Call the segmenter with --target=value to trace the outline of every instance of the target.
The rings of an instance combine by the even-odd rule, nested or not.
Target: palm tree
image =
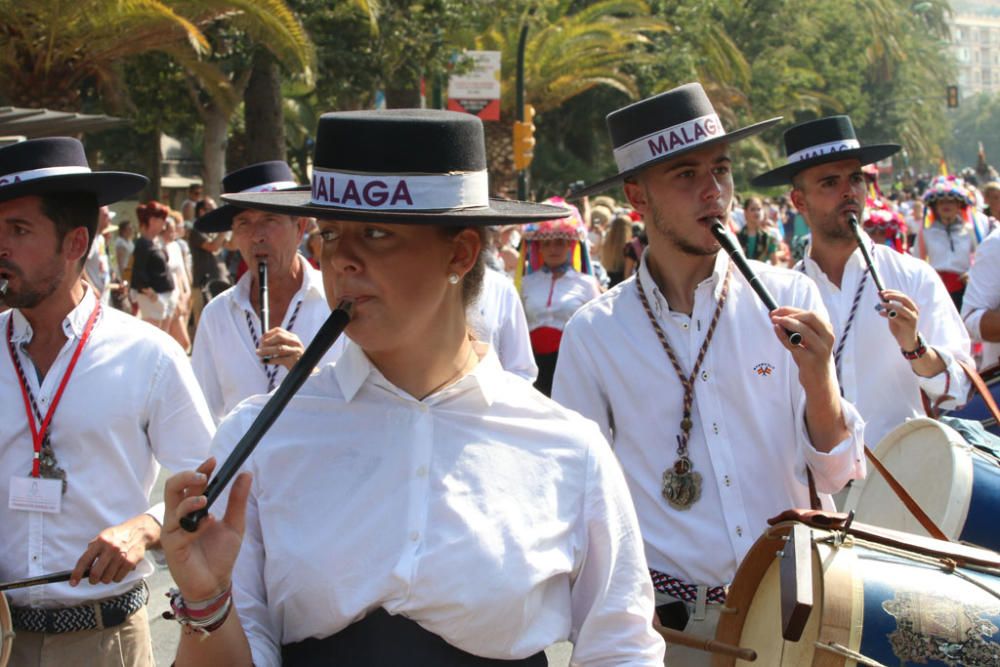
[[[668,31],[669,25],[651,16],[649,5],[643,0],[601,0],[572,12],[573,0],[553,0],[542,5],[533,17],[527,11],[515,21],[504,21],[501,15],[497,24],[482,32],[475,40],[476,49],[501,51],[502,88],[505,92],[502,102],[502,121],[485,123],[491,175],[491,186],[496,193],[511,189],[514,179],[512,133],[514,116],[517,46],[522,25],[526,22],[529,28],[525,51],[525,99],[540,113],[556,109],[571,99],[598,86],[608,86],[635,98],[640,93],[633,70],[654,61],[656,57],[649,48],[651,34]]]

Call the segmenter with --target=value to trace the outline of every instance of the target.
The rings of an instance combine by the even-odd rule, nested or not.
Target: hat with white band
[[[0,148],[0,202],[26,196],[69,193],[75,192],[94,193],[98,206],[116,202],[141,190],[149,182],[145,177],[134,173],[105,171],[95,172],[91,170],[82,144],[76,139],[68,137],[52,137],[24,141]]]
[[[619,170],[618,174],[574,192],[574,197],[586,196],[607,190],[647,167],[672,159],[691,151],[720,143],[732,143],[763,131],[779,122],[781,117],[772,118],[728,133],[699,82],[684,85],[640,101],[608,114],[606,124],[612,141],[614,157]]]
[[[804,122],[787,129],[783,135],[787,158],[786,164],[751,179],[751,184],[758,187],[774,186],[790,183],[793,177],[802,170],[824,163],[849,159],[858,159],[862,166],[876,162],[899,151],[902,146],[895,144],[876,144],[861,146],[849,116],[837,115]]]
[[[293,173],[285,161],[268,161],[251,165],[231,172],[224,177],[222,183],[223,193],[239,193],[264,192],[293,189],[300,187],[296,181]],[[196,219],[194,226],[196,230],[206,233],[227,231],[231,229],[233,218],[246,207],[225,204]]]
[[[241,207],[297,215],[353,221],[377,221],[403,224],[484,225],[533,221],[566,217],[569,213],[565,208],[489,198],[483,123],[474,115],[445,111],[421,109],[404,110],[332,112],[322,115],[317,131],[312,181],[310,189],[224,194],[224,201]]]

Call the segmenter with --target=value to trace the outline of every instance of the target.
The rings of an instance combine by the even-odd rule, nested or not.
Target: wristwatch
[[[901,348],[901,352],[905,359],[910,360],[910,361],[919,359],[925,356],[927,352],[926,344],[921,334],[918,333],[916,348],[910,351]]]

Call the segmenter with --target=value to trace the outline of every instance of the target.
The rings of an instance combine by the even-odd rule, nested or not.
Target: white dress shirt
[[[981,320],[986,311],[1000,309],[1000,228],[992,232],[978,247],[975,262],[971,269],[967,286],[963,299],[962,316],[969,334],[974,341],[982,341],[982,359],[979,368],[985,368],[1000,363],[1000,342],[983,341],[980,328]]]
[[[582,306],[600,294],[600,289],[595,278],[570,268],[560,278],[555,278],[554,274],[540,270],[523,277],[521,291],[529,332],[541,327],[549,327],[562,330],[574,313]]]
[[[275,386],[281,383],[288,371],[284,366],[264,365],[258,355],[254,337],[261,338],[261,321],[250,300],[252,277],[248,271],[231,287],[209,302],[203,310],[194,341],[191,362],[216,424],[241,401],[249,396],[269,393],[267,369],[276,368]],[[291,317],[296,316],[291,330],[307,347],[330,314],[330,309],[326,300],[321,274],[302,257],[297,256],[303,271],[302,285],[292,298],[280,326],[288,330]],[[334,362],[343,349],[346,337],[342,336],[323,356],[321,363]],[[248,313],[253,326],[253,335],[247,321]]]
[[[0,542],[0,580],[7,581],[72,569],[91,541],[101,531],[147,511],[162,523],[162,504],[149,508],[149,495],[162,464],[172,471],[192,469],[206,458],[215,428],[183,349],[165,333],[133,317],[104,306],[70,378],[48,429],[58,466],[66,471],[68,484],[59,514],[10,510],[7,501],[12,477],[30,475],[33,445],[18,378],[4,340],[0,354],[0,492],[4,500],[0,515],[5,537]],[[0,314],[0,333],[5,339],[9,320],[13,318],[13,340],[30,389],[44,417],[68,366],[94,306],[95,296],[90,288],[83,299],[61,324],[68,339],[40,386],[35,368],[24,349],[34,334],[18,309]],[[85,582],[74,588],[64,583],[8,591],[12,606],[61,607],[123,594],[152,572],[152,565],[144,561],[120,583],[92,586]]]
[[[349,343],[341,359],[310,377],[245,465],[254,474],[243,542],[233,578],[234,600],[258,667],[280,665],[280,645],[335,634],[379,607],[405,616],[464,651],[497,660],[529,657],[561,639],[574,641],[574,665],[662,665],[664,645],[652,628],[653,598],[636,519],[621,472],[597,427],[532,390],[522,379],[504,371],[486,344],[475,344],[482,359],[470,374],[420,401],[388,382],[355,344]],[[225,457],[259,412],[264,398],[257,396],[241,404],[221,425],[213,449]]]
[[[496,353],[503,368],[533,383],[537,379],[538,369],[532,353],[529,332],[522,303],[512,280],[499,271],[486,268],[481,293],[469,311],[469,322],[478,339],[489,343]]]
[[[832,509],[830,494],[837,491],[850,479],[864,475],[861,417],[847,401],[841,403],[850,436],[826,454],[811,445],[805,425],[805,396],[793,358],[776,338],[765,307],[734,266],[729,294],[695,384],[689,451],[694,470],[702,475],[701,498],[685,511],[672,509],[662,495],[662,474],[677,461],[677,442],[682,416],[683,387],[641,304],[635,277],[628,279],[581,309],[565,328],[555,375],[552,398],[596,421],[611,443],[623,468],[637,510],[649,564],[654,569],[691,583],[715,586],[730,583],[741,560],[766,527],[766,520],[789,508],[809,508],[806,464],[810,467],[825,507]],[[690,373],[715,310],[730,257],[720,251],[712,275],[696,287],[692,316],[672,311],[642,261],[638,273],[650,305],[685,373]],[[826,314],[814,284],[801,274],[752,261],[752,267],[778,303]]]
[[[844,396],[856,406],[866,422],[865,437],[867,444],[874,448],[885,435],[908,419],[925,415],[920,393],[922,388],[933,402],[943,399],[942,407],[951,408],[964,402],[971,385],[956,359],[972,364],[968,334],[939,276],[927,263],[883,245],[874,244],[863,231],[862,237],[869,248],[877,271],[886,289],[899,291],[911,298],[919,308],[918,329],[928,346],[936,350],[946,365],[946,370],[930,378],[919,377],[901,353],[899,344],[891,334],[887,320],[875,310],[880,301],[871,276],[867,278],[851,328],[845,340],[841,359],[840,380]],[[858,248],[846,262],[840,288],[832,283],[811,258],[804,258],[802,267],[807,275],[814,280],[829,314],[839,344],[860,282],[868,268]]]
[[[936,271],[946,271],[963,274],[969,271],[971,264],[971,258],[975,250],[975,237],[971,226],[960,219],[948,226],[939,221],[923,230],[924,241],[927,254],[927,261]]]

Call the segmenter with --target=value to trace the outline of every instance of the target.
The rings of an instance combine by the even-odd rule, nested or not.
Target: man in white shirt
[[[538,368],[533,357],[527,323],[523,306],[512,280],[499,271],[487,268],[485,272],[482,290],[475,302],[469,308],[469,321],[479,339],[490,343],[497,355],[503,368],[533,383],[538,375]]]
[[[982,355],[979,367],[983,369],[1000,364],[1000,229],[994,231],[977,247],[976,260],[971,269],[962,307],[962,317],[969,334],[973,340],[982,342]]]
[[[205,458],[215,429],[183,350],[164,333],[128,315],[102,305],[95,291],[81,280],[81,271],[98,226],[98,207],[137,193],[147,181],[140,175],[115,172],[90,172],[81,143],[68,137],[26,141],[0,149],[0,277],[8,283],[5,301],[13,310],[0,315],[0,329],[6,341],[0,357],[0,494],[7,499],[0,512],[5,537],[0,543],[0,580],[13,581],[72,569],[68,582],[8,591],[17,639],[13,649],[13,665],[153,665],[145,603],[149,595],[143,580],[153,569],[143,556],[159,543],[163,504],[149,508],[149,496],[161,464],[178,471]]]
[[[248,396],[271,392],[284,378],[330,314],[320,274],[297,251],[305,232],[306,218],[247,209],[228,204],[208,212],[195,222],[195,229],[203,233],[232,231],[233,243],[249,267],[234,287],[219,295],[205,306],[196,332],[191,361],[216,423]],[[223,181],[224,192],[229,193],[288,189],[298,187],[286,162],[274,161],[252,165],[228,174]],[[260,288],[258,269],[262,261],[267,261],[267,292],[271,329],[262,332]],[[332,362],[338,357],[345,343],[342,338],[325,355],[322,363]]]
[[[848,116],[833,116],[803,123],[786,130],[784,137],[789,162],[752,180],[757,187],[792,183],[791,199],[812,231],[812,242],[805,258],[796,268],[813,279],[831,316],[837,339],[835,359],[843,395],[856,405],[865,420],[865,442],[874,447],[889,431],[911,418],[925,415],[920,392],[924,392],[934,404],[949,408],[965,401],[970,385],[958,362],[971,363],[969,338],[959,316],[939,277],[927,263],[872,241],[863,231],[859,232],[886,292],[880,295],[848,220],[851,215],[861,222],[868,190],[861,168],[901,149],[895,144],[860,145]]]
[[[734,191],[728,144],[774,125],[777,118],[726,134],[700,84],[688,84],[609,114],[607,121],[620,173],[586,190],[593,193],[623,180],[631,206],[644,216],[649,243],[637,274],[580,309],[565,329],[552,398],[598,422],[621,463],[634,500],[657,595],[661,623],[703,636],[713,637],[720,609],[739,562],[766,527],[766,520],[790,507],[810,507],[809,470],[825,507],[833,508],[829,495],[865,471],[861,450],[862,423],[854,408],[840,397],[831,356],[833,336],[816,289],[803,275],[755,262],[753,268],[781,306],[770,315],[710,232],[711,223],[724,223]],[[667,664],[708,665],[711,655],[668,644]],[[783,329],[802,334],[802,346],[791,346]]]

